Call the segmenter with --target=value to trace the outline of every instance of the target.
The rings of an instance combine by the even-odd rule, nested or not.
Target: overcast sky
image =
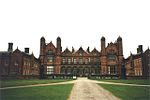
[[[8,42],[12,42],[14,43],[13,47],[14,51],[17,47],[23,52],[25,47],[30,47],[30,53],[33,52],[36,57],[39,57],[40,45],[40,37],[44,36],[48,44],[51,40],[56,46],[56,39],[59,35],[62,40],[62,47],[63,51],[67,46],[71,51],[72,45],[77,51],[81,45],[85,51],[89,45],[91,51],[95,46],[98,51],[102,50],[100,48],[100,40],[103,35],[106,39],[106,45],[111,42],[115,42],[119,35],[123,40],[123,50],[125,58],[129,56],[130,52],[135,53],[138,45],[143,45],[143,49],[146,50],[150,44],[150,0],[1,0],[0,3],[0,51],[6,51],[8,48]]]

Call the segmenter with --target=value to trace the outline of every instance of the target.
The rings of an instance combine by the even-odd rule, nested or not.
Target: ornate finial
[[[88,45],[87,51],[89,54],[90,50]]]
[[[72,47],[72,53],[75,51],[73,45]]]

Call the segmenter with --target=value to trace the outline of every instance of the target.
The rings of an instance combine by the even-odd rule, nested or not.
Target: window
[[[98,58],[96,58],[96,62],[99,63],[100,61],[100,59]]]
[[[115,56],[109,56],[108,58],[108,62],[116,62],[116,60]]]
[[[110,49],[109,54],[113,55],[111,54],[114,54],[114,50],[111,50]]]
[[[64,57],[62,62],[63,62],[64,65],[65,63],[65,59]]]
[[[108,72],[110,75],[110,66],[108,66]]]
[[[88,64],[88,58],[85,59],[85,64]]]
[[[78,59],[74,58],[74,64],[77,64],[77,60]]]
[[[135,68],[135,75],[137,75],[137,72]]]
[[[66,52],[65,55],[68,56],[68,52]]]
[[[68,64],[71,64],[71,58],[68,58]]]
[[[53,62],[53,57],[47,57],[47,62]]]
[[[80,52],[79,55],[80,56],[84,55]]]
[[[70,68],[67,69],[67,74],[71,74],[72,73],[72,69]]]
[[[5,61],[5,66],[9,65],[8,64],[8,60]]]
[[[142,61],[140,59],[139,64],[139,66],[142,67]]]
[[[15,61],[14,65],[17,66],[18,66],[18,61]]]
[[[137,62],[136,61],[137,66],[139,66],[138,61],[138,59],[136,60]]]
[[[134,60],[134,64],[136,67],[137,63],[136,65],[136,60]]]
[[[54,72],[54,66],[47,66],[47,74],[53,74]]]
[[[116,67],[114,66],[108,66],[108,73],[112,75],[116,73]]]
[[[79,64],[83,64],[83,59],[81,57],[79,60]]]
[[[94,52],[93,55],[94,56],[96,56],[98,54]]]
[[[94,63],[94,58],[90,58],[90,62],[93,63]]]
[[[53,51],[51,50],[48,51],[49,54],[53,54]]]
[[[142,68],[140,71],[140,75],[142,76]]]

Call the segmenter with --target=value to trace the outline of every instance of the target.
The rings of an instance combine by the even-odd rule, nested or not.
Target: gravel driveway
[[[102,87],[98,85],[94,82],[93,81],[86,78],[78,78],[78,80],[76,80],[75,84],[71,92],[70,96],[68,100],[118,100],[120,99],[116,97],[106,90],[102,88]]]

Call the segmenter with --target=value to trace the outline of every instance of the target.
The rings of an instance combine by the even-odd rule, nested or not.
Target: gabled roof
[[[118,54],[117,49],[117,48],[116,44],[111,42],[111,44],[110,42],[106,48],[106,54],[108,54],[110,50],[112,50],[116,53],[114,54]]]
[[[89,56],[93,56],[93,53],[96,53],[95,57],[96,56],[100,56],[100,52],[95,48],[89,53]]]
[[[52,42],[52,41],[46,45],[46,49],[45,50],[52,50],[54,54],[55,52],[56,54],[56,48]],[[49,51],[45,51],[47,52]]]
[[[67,56],[71,56],[72,54],[72,52],[67,48],[62,52],[62,56],[66,56],[67,53]]]
[[[18,48],[17,46],[17,48],[14,52],[13,50],[13,53],[21,53],[21,52]]]
[[[87,54],[83,49],[81,46],[75,53],[74,55],[77,56],[79,56],[79,53],[82,53],[82,56],[87,56]]]

